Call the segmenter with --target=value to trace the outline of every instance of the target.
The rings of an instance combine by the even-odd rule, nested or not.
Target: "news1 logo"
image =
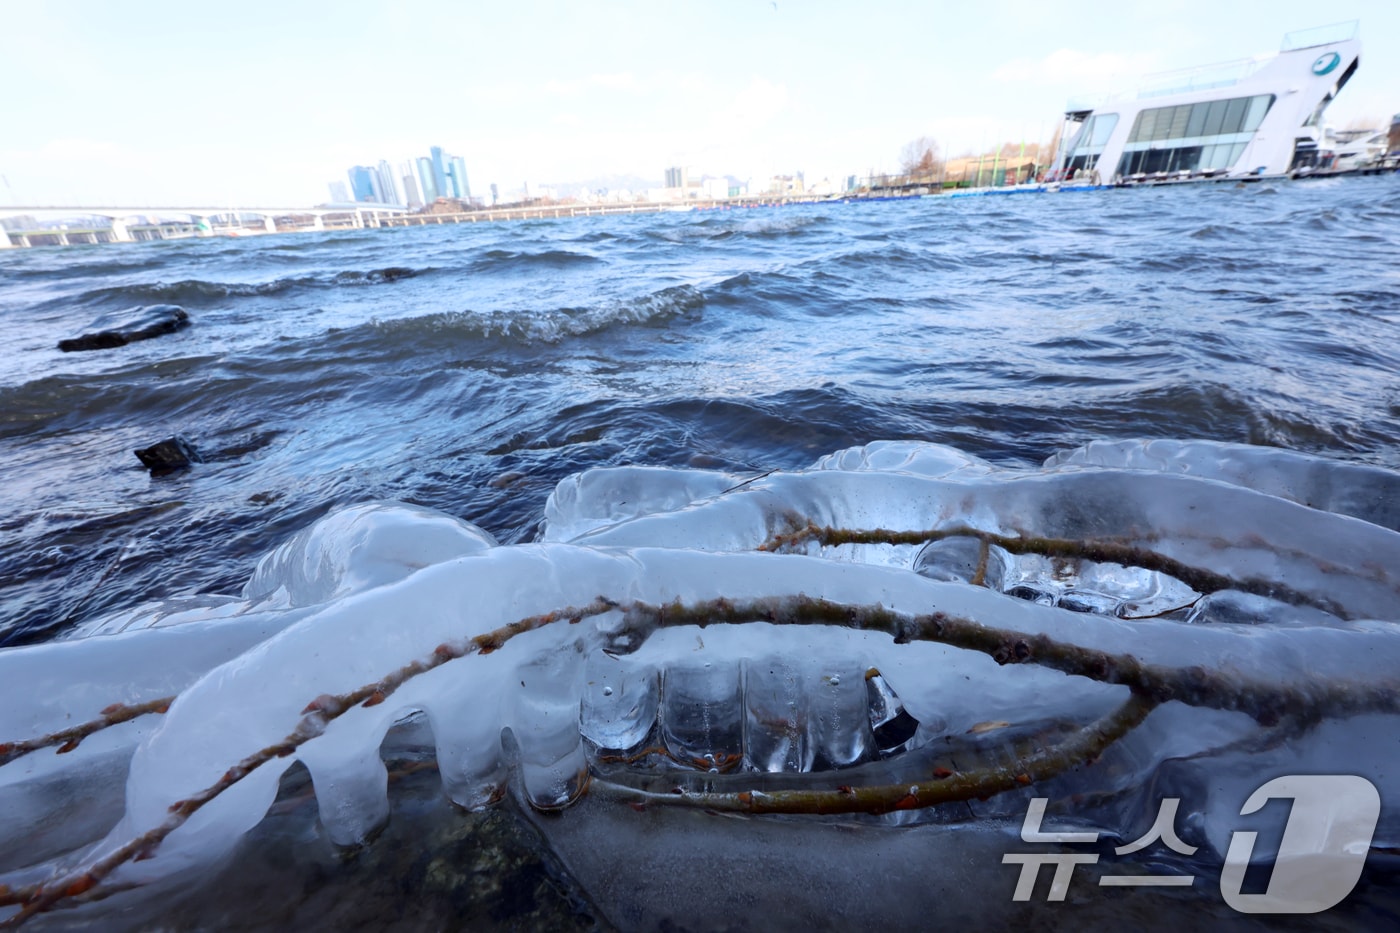
[[[1251,794],[1240,811],[1241,817],[1257,813],[1272,799],[1289,799],[1293,801],[1266,889],[1261,893],[1244,893],[1245,879],[1259,834],[1250,830],[1232,832],[1220,878],[1220,891],[1227,905],[1239,912],[1253,914],[1312,914],[1334,907],[1350,894],[1361,876],[1380,813],[1381,801],[1376,787],[1367,779],[1352,775],[1286,775],[1268,781]],[[1011,853],[1003,856],[1002,863],[1022,866],[1012,901],[1030,901],[1041,867],[1054,866],[1047,901],[1064,901],[1075,866],[1098,863],[1098,853]],[[1192,856],[1197,848],[1181,841],[1174,826],[1181,798],[1164,798],[1152,827],[1140,838],[1114,849],[1116,855],[1129,855],[1158,843],[1182,855]],[[1029,804],[1021,832],[1022,842],[1066,844],[1095,843],[1098,832],[1048,832],[1041,829],[1048,798],[1033,798]],[[1097,883],[1104,887],[1171,887],[1192,886],[1194,874],[1104,874]]]

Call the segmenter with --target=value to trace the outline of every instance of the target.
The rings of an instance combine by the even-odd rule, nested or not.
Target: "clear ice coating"
[[[926,545],[914,558],[913,570],[931,579],[980,585],[1041,605],[1131,619],[1170,616],[1185,619],[1203,595],[1167,574],[1158,571],[1084,559],[1010,554],[993,544],[984,548],[981,541],[968,537],[952,537]]]
[[[585,663],[585,681],[580,700],[579,726],[581,734],[596,747],[606,752],[625,754],[640,750],[652,739],[659,708],[660,670],[650,665],[637,665],[610,652],[599,650],[590,653]]]
[[[879,671],[850,658],[776,654],[750,656],[744,648],[708,647],[701,642],[693,652],[701,657],[660,669],[648,660],[638,663],[602,650],[590,653],[580,705],[579,731],[593,748],[592,761],[599,767],[622,765],[633,770],[693,770],[717,773],[741,772],[802,773],[854,766],[908,747],[920,726]]]
[[[885,441],[826,455],[812,469],[755,476],[628,466],[588,471],[562,481],[548,502],[540,541],[507,547],[454,516],[394,503],[367,503],[330,514],[263,558],[242,594],[164,601],[88,622],[64,640],[0,652],[0,744],[42,736],[97,717],[106,706],[176,696],[168,712],[100,730],[61,756],[46,748],[0,764],[0,885],[21,886],[80,869],[165,822],[173,806],[213,785],[245,759],[299,731],[309,739],[218,793],[144,859],[123,864],[106,883],[135,886],[224,858],[274,803],[283,772],[298,761],[309,771],[325,836],[338,845],[370,844],[388,816],[391,788],[380,750],[387,734],[411,722],[431,749],[445,794],[463,808],[485,808],[508,794],[540,811],[572,807],[540,829],[581,878],[589,875],[571,839],[570,813],[602,807],[588,788],[631,776],[745,788],[770,779],[801,787],[926,780],[938,770],[1001,765],[1116,708],[1127,688],[986,653],[841,625],[775,626],[762,612],[736,623],[629,631],[625,607],[804,598],[907,615],[940,613],[1033,640],[1135,658],[1144,665],[1218,673],[1245,691],[1294,690],[1311,702],[1339,684],[1357,695],[1395,690],[1400,661],[1400,551],[1394,473],[1263,448],[1155,441],[1093,444],[1052,458],[1042,470],[1001,468],[938,445]],[[909,811],[880,825],[902,831],[949,821],[1017,818],[1031,792],[1051,798],[1052,812],[1130,841],[1150,828],[1157,798],[1168,791],[1191,803],[1183,829],[1203,860],[1222,859],[1241,802],[1270,775],[1344,772],[1372,780],[1385,800],[1400,796],[1400,771],[1386,742],[1400,724],[1391,712],[1324,716],[1288,734],[1239,710],[1164,703],[1090,766],[953,810]],[[1099,541],[1159,559],[1154,569],[1064,554],[1011,553],[988,539]],[[760,548],[806,527],[935,532],[924,544],[791,543],[776,554]],[[315,707],[417,663],[419,671],[382,697],[321,717]],[[647,849],[646,832],[617,819],[593,852],[617,860]],[[602,595],[618,608],[538,625],[499,644],[487,635],[515,622],[592,604]],[[746,844],[734,820],[707,820],[702,835],[717,846]],[[440,663],[442,649],[481,636],[489,651]],[[1400,845],[1400,817],[1385,813],[1373,845]]]

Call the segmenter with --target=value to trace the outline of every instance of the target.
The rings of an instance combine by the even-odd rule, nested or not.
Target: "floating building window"
[[[1094,114],[1076,135],[1070,147],[1065,169],[1067,176],[1080,169],[1089,170],[1106,147],[1109,138],[1119,119],[1117,113]]]
[[[1139,113],[1129,134],[1128,143],[1161,141],[1255,132],[1275,99],[1273,95],[1259,95],[1247,97],[1149,109]]]
[[[1185,145],[1162,148],[1141,149],[1123,153],[1116,173],[1123,177],[1139,174],[1146,174],[1186,172],[1200,172],[1229,169],[1241,157],[1247,145],[1244,141],[1228,141],[1209,145]]]
[[[1229,170],[1241,156],[1275,100],[1274,94],[1253,96],[1144,110],[1138,115],[1130,132],[1116,171],[1121,176],[1144,174]]]

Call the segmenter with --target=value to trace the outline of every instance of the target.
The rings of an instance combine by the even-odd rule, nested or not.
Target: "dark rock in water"
[[[366,275],[370,281],[378,281],[391,282],[400,279],[413,277],[418,274],[415,269],[403,267],[390,267],[378,270],[373,270]]]
[[[129,311],[101,316],[91,324],[88,332],[78,337],[58,341],[58,348],[64,352],[85,351],[115,348],[136,341],[149,339],[173,332],[190,324],[189,316],[184,309],[174,305],[153,305],[134,308]]]
[[[388,267],[369,271],[347,270],[337,273],[332,280],[339,285],[352,285],[356,286],[369,284],[388,283],[417,276],[420,271],[407,267]]]
[[[175,436],[146,448],[136,450],[135,454],[146,467],[155,475],[161,475],[188,467],[193,463],[203,461],[198,451],[191,442],[180,436]]]

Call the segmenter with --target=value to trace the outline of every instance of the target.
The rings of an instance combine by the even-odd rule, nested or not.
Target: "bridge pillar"
[[[65,246],[70,245],[66,230],[67,229],[60,229],[58,236],[58,245]]]
[[[277,233],[277,228],[274,219],[271,215],[264,215],[264,225],[267,233]]]
[[[8,231],[0,228],[0,249],[14,247],[18,245],[12,242]]]
[[[313,221],[313,230],[320,231],[325,230],[324,219],[324,215],[315,213]]]
[[[113,242],[132,242],[133,238],[128,228],[123,219],[119,218],[113,218],[111,222],[111,234]]]
[[[363,214],[357,210],[354,214],[354,227],[357,229],[363,229],[365,225]]]

